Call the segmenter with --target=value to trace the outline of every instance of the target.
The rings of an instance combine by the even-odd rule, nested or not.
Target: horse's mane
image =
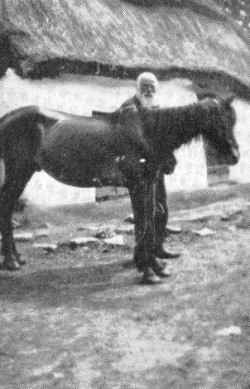
[[[222,99],[216,99],[213,97],[207,98],[201,101],[178,107],[173,107],[159,108],[152,111],[152,115],[154,116],[154,122],[156,124],[154,133],[148,125],[148,132],[151,139],[157,138],[160,145],[163,144],[168,145],[170,151],[178,148],[182,145],[190,143],[194,138],[198,138],[202,135],[207,136],[211,127],[216,128],[220,121],[225,109],[225,101]],[[233,107],[230,106],[233,115]],[[150,114],[148,122],[150,123]]]
[[[186,105],[180,106],[168,107],[164,107],[158,108],[159,111],[163,113],[174,113],[181,114],[187,112],[194,112],[199,114],[200,112],[209,111],[209,110],[218,108],[220,106],[220,102],[214,97],[208,97],[207,95],[207,97],[200,101],[194,102]]]

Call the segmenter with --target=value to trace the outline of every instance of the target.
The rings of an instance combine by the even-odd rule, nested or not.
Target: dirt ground
[[[100,244],[73,250],[68,247],[61,247],[53,253],[48,254],[34,247],[32,242],[19,243],[19,250],[28,263],[17,273],[0,272],[0,389],[7,389],[176,389],[200,388],[207,389],[250,389],[250,243],[249,239],[250,217],[250,185],[240,185],[228,190],[202,192],[195,196],[187,195],[171,197],[170,202],[172,223],[181,225],[183,232],[178,235],[172,235],[165,245],[182,253],[180,259],[168,263],[173,275],[158,286],[143,286],[138,283],[139,277],[134,268],[129,266],[132,256],[133,236],[124,233],[126,245],[120,248]],[[71,207],[46,211],[28,208],[24,214],[15,216],[24,223],[26,232],[48,227],[49,237],[36,238],[36,242],[61,241],[86,234],[81,227],[96,224],[107,227],[119,224],[131,210],[127,198],[83,207]],[[196,230],[214,234],[202,236],[196,234]]]

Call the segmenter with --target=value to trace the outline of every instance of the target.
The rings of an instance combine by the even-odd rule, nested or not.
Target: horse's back
[[[58,110],[50,109],[46,107],[41,107],[40,105],[39,110],[39,112],[44,115],[61,121],[69,120],[80,121],[78,120],[83,120],[84,118],[88,118],[89,116],[74,114]]]
[[[75,184],[82,186],[87,186],[91,184],[94,177],[98,177],[98,173],[102,171],[105,166],[111,166],[117,152],[117,142],[114,127],[108,118],[67,115],[53,125],[44,129],[39,152],[37,159],[40,167],[55,177],[66,183]]]

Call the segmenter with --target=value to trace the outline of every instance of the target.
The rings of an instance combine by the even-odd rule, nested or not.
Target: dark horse
[[[109,184],[128,187],[135,219],[135,242],[134,258],[137,269],[143,273],[143,283],[155,283],[168,274],[163,263],[157,256],[157,252],[164,242],[165,226],[160,220],[161,216],[156,206],[162,174],[162,167],[174,158],[173,152],[182,145],[187,143],[201,134],[208,139],[227,159],[228,164],[236,164],[239,158],[238,146],[234,137],[233,129],[236,121],[235,112],[231,105],[232,99],[214,99],[210,98],[192,105],[176,108],[135,111],[131,110],[119,110],[106,116],[94,117],[75,116],[56,111],[44,110],[36,106],[28,106],[13,111],[0,119],[0,152],[1,170],[5,172],[0,193],[0,226],[2,238],[3,269],[16,270],[24,263],[16,249],[14,239],[11,219],[15,203],[35,171],[44,170],[56,179],[64,183],[81,187],[90,187]]]

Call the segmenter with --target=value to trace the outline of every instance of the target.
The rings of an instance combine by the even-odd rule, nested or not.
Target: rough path
[[[73,250],[69,247],[62,247],[49,254],[32,246],[29,242],[20,243],[20,249],[30,264],[17,273],[0,272],[0,389],[7,389],[143,389],[194,388],[219,389],[250,389],[250,282],[249,229],[246,221],[250,219],[250,210],[247,200],[240,199],[232,212],[226,207],[227,215],[215,214],[193,220],[182,221],[183,234],[170,237],[170,246],[182,252],[181,259],[171,262],[172,276],[161,285],[152,287],[137,285],[138,278],[135,270],[127,265],[131,257],[133,236],[124,233],[126,247],[106,246],[82,246]],[[82,232],[73,221],[77,219],[67,212],[57,225],[52,223],[51,240],[66,240]],[[214,235],[200,236],[193,232],[208,228],[214,231]],[[94,216],[87,221],[91,224],[97,221]],[[70,223],[62,227],[66,220]],[[42,242],[48,237],[40,237]]]

